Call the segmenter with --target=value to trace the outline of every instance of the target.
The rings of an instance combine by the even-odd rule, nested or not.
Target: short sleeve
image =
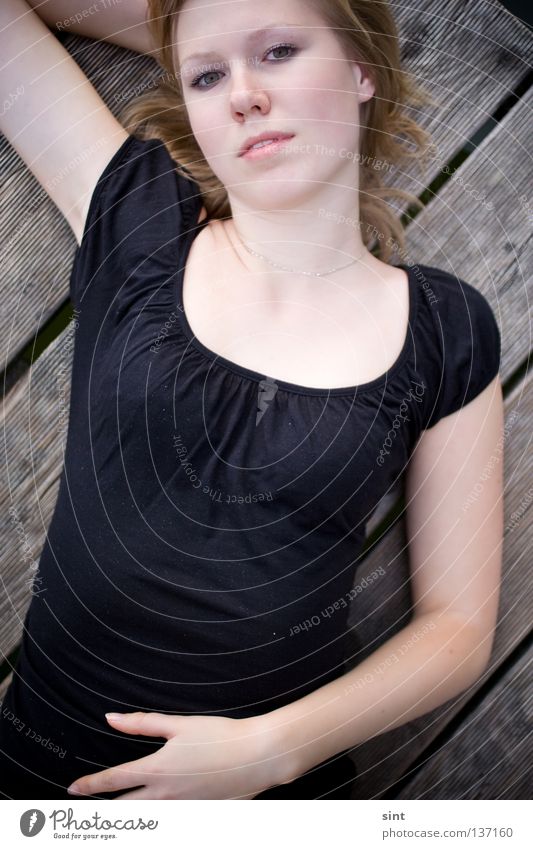
[[[436,288],[437,295],[436,302],[431,304],[440,374],[437,382],[438,388],[426,426],[426,430],[435,425],[440,419],[461,409],[481,393],[499,372],[501,355],[501,336],[493,310],[485,296],[472,285],[446,272],[440,271]]]
[[[75,307],[96,321],[98,311],[106,310],[112,303],[114,310],[125,309],[137,298],[152,295],[155,286],[176,269],[180,240],[186,228],[194,222],[202,202],[197,184],[181,175],[163,142],[159,139],[140,139],[130,134],[107,164],[96,185],[91,199],[81,242],[76,251],[70,282],[70,296]]]

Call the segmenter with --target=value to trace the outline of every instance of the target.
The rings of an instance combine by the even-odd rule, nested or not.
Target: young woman
[[[384,198],[405,195],[383,187],[377,161],[393,167],[407,151],[420,157],[425,135],[403,109],[421,95],[400,69],[397,31],[385,3],[281,0],[221,4],[210,0],[155,0],[148,5],[150,27],[141,24],[146,8],[139,2],[76,15],[82,4],[53,2],[38,6],[43,22],[24,0],[6,0],[1,8],[4,92],[24,83],[24,94],[3,117],[1,128],[63,213],[79,241],[69,286],[77,317],[68,438],[58,501],[40,561],[40,580],[48,591],[34,596],[27,615],[21,652],[3,707],[0,728],[1,790],[5,798],[69,798],[67,789],[75,779],[82,797],[134,799],[349,798],[355,772],[347,753],[359,743],[424,714],[473,685],[489,661],[497,613],[502,541],[502,481],[495,472],[466,512],[463,508],[503,430],[499,330],[488,302],[472,285],[436,267],[388,262],[403,242],[400,225]],[[343,671],[347,613],[367,520],[380,500],[405,472],[414,613],[411,622],[350,672]],[[119,124],[45,24],[109,39],[156,55],[166,74],[131,104]],[[61,182],[52,178],[67,162],[81,161]]]

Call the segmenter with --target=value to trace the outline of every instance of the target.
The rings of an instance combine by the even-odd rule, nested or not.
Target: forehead
[[[293,28],[312,27],[320,29],[325,26],[323,20],[306,0],[271,0],[267,3],[262,0],[186,0],[178,14],[175,26],[176,40],[175,49],[179,62],[196,53],[236,48],[245,43],[251,46],[267,35],[275,34],[274,30],[278,29],[281,36],[283,28]],[[265,31],[272,30],[271,34]]]

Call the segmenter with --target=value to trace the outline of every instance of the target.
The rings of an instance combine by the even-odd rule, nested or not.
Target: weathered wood
[[[425,763],[395,796],[395,799],[529,799],[531,794],[533,762],[533,742],[531,731],[533,716],[533,648],[510,666],[481,702],[463,722],[460,727]]]
[[[528,52],[533,44],[533,38],[527,29],[497,2],[488,7],[459,0],[442,0],[437,12],[430,0],[415,4],[403,0],[392,7],[398,17],[407,70],[421,80],[441,101],[439,108],[427,107],[414,113],[419,121],[433,133],[440,155],[445,163],[485,121],[526,73]],[[4,197],[0,214],[0,257],[3,269],[3,298],[0,310],[0,352],[3,363],[12,360],[66,298],[68,279],[76,242],[68,225],[4,137],[0,136],[0,176]],[[61,39],[115,115],[138,88],[149,86],[160,71],[153,59],[110,44],[63,34]],[[419,194],[430,178],[438,172],[440,164],[436,161],[423,179],[416,167],[410,166],[403,175],[398,169],[384,177],[400,188],[409,188]],[[531,161],[510,149],[506,175],[520,174],[524,185],[527,179],[524,169],[531,168]],[[498,209],[512,194],[503,178],[491,197]],[[487,236],[490,242],[502,242],[501,228],[494,223]],[[464,57],[476,56],[475,69]],[[493,39],[495,30],[499,33],[497,45]]]
[[[499,2],[481,3],[471,0],[444,0],[437,5],[433,0],[400,0],[391,4],[399,26],[403,60],[408,71],[439,101],[439,105],[413,109],[412,114],[423,127],[430,130],[444,162],[458,152],[495,111],[497,105],[508,97],[516,85],[529,73],[533,37],[530,31]],[[419,193],[428,180],[421,184],[410,181],[414,172],[410,170],[404,175],[394,173],[394,185]],[[432,177],[439,173],[437,160],[427,174]]]
[[[6,484],[0,492],[0,537],[4,542],[0,556],[0,573],[2,580],[0,592],[0,649],[7,656],[20,641],[24,615],[31,599],[30,591],[36,562],[38,562],[57,496],[62,465],[70,394],[70,373],[72,358],[72,334],[70,324],[36,362],[24,378],[20,380],[4,400],[0,413],[4,438],[3,453]]]
[[[499,464],[503,451],[505,488],[504,500],[505,530],[503,550],[503,569],[497,632],[489,667],[476,684],[465,693],[413,721],[358,745],[352,754],[358,769],[353,798],[374,798],[387,791],[408,769],[413,762],[500,666],[529,632],[531,618],[528,596],[533,580],[529,566],[533,527],[527,519],[533,498],[530,422],[533,414],[533,377],[531,373],[512,392],[505,402],[505,434],[502,446],[494,450],[494,458]],[[408,623],[410,616],[409,569],[404,521],[398,521],[382,543],[375,548],[360,565],[355,578],[355,585],[381,565],[386,575],[372,583],[356,596],[349,615],[349,626],[353,629],[347,640],[348,651],[346,669],[352,669]]]
[[[531,146],[531,116],[533,109],[533,87],[458,170],[462,184],[455,178],[444,186],[437,195],[415,219],[407,232],[407,254],[401,261],[418,261],[450,271],[478,288],[486,296],[494,310],[502,335],[502,359],[501,374],[504,381],[527,356],[530,344],[531,306],[533,299],[533,197],[525,198],[527,187],[533,185],[533,158],[527,152]],[[480,197],[484,192],[494,208],[489,209],[468,193],[477,189]]]

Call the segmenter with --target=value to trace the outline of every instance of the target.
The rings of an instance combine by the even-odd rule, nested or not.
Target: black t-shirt
[[[215,354],[195,338],[184,314],[181,288],[186,258],[194,238],[207,222],[196,223],[202,203],[197,184],[178,173],[163,143],[129,136],[107,165],[93,193],[81,245],[76,252],[70,283],[72,301],[77,310],[68,435],[58,500],[40,560],[40,591],[32,597],[16,673],[3,705],[51,745],[38,744],[2,715],[0,740],[3,751],[50,783],[52,799],[74,778],[151,753],[165,741],[118,734],[105,721],[104,712],[137,710],[244,717],[265,713],[301,697],[342,674],[348,614],[357,559],[365,539],[365,526],[379,500],[399,481],[420,433],[474,398],[498,374],[501,336],[491,308],[482,293],[456,276],[429,266],[402,266],[409,274],[409,327],[402,350],[387,374],[356,387],[328,389],[301,386],[253,371]],[[299,791],[284,785],[286,798]],[[346,757],[332,760],[346,768]]]

